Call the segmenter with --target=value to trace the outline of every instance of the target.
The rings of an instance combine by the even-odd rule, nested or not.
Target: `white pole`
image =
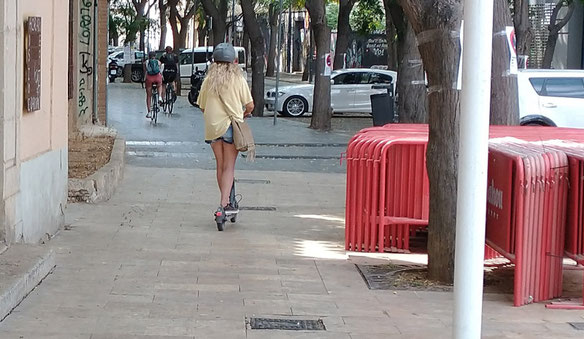
[[[455,260],[453,337],[457,339],[481,339],[484,247],[485,239],[489,123],[490,103],[493,11],[493,0],[464,0],[464,22],[460,135],[458,167],[458,185]]]

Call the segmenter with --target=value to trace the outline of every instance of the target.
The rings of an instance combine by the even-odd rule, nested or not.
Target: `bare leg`
[[[220,187],[221,193],[221,201],[223,207],[229,203],[229,198],[234,179],[235,162],[237,158],[238,152],[233,144],[222,142],[223,150],[223,170]]]
[[[151,84],[150,86],[146,86],[146,98],[147,112],[148,114],[151,110],[151,101],[152,91]]]
[[[223,141],[218,141],[211,144],[212,149],[214,153],[216,161],[216,174],[218,186],[221,192],[221,179],[223,175],[223,164],[224,160],[223,145],[222,147]],[[224,206],[226,205],[221,205]]]
[[[157,84],[159,85],[157,89],[158,89],[159,96],[158,99],[159,97],[159,102],[164,100],[164,95],[162,83]]]

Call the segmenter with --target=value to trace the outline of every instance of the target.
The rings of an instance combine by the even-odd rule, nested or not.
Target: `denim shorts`
[[[227,143],[229,144],[233,144],[234,140],[233,139],[233,129],[231,125],[230,125],[224,135],[216,139],[212,140],[206,140],[204,141],[208,144],[211,144],[218,141],[222,141]]]

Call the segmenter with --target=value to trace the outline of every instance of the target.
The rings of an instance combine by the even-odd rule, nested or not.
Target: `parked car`
[[[118,67],[118,77],[121,77],[123,74],[123,70],[126,63],[125,60],[125,54],[123,50],[122,50],[115,52],[111,53],[108,57],[108,65],[111,60],[116,60]],[[141,62],[144,57],[145,57],[144,52],[140,51],[134,51],[134,61],[139,62]]]
[[[584,70],[521,70],[518,74],[518,97],[521,125],[535,125],[584,128]]]
[[[191,81],[191,75],[197,70],[202,71],[206,71],[206,64],[207,60],[212,60],[213,46],[207,47],[196,47],[193,53],[193,49],[186,49],[181,52],[179,56],[180,69],[181,81],[183,85],[188,86]],[[238,55],[237,63],[241,68],[243,72],[245,72],[246,62],[246,55],[244,47],[234,47]],[[194,53],[194,68],[193,65],[193,55]]]
[[[351,112],[372,113],[370,95],[374,94],[387,93],[389,87],[392,87],[395,95],[395,86],[397,79],[397,72],[377,69],[344,69],[342,70],[334,71],[331,76],[331,105],[334,112],[339,113]],[[288,86],[279,88],[278,93],[278,106],[274,108],[276,95],[275,89],[270,89],[266,94],[265,102],[267,110],[276,110],[281,114],[287,116],[301,116],[307,112],[312,112],[313,96],[314,86],[311,84]]]

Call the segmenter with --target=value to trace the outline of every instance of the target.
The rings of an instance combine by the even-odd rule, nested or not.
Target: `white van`
[[[566,127],[584,128],[584,70],[529,70],[518,71],[518,96],[521,125],[534,125]]]
[[[207,47],[198,47],[194,48],[194,54],[192,49],[186,49],[181,52],[179,58],[180,66],[181,82],[184,84],[190,84],[190,76],[193,70],[205,70],[207,60],[212,60],[213,46]],[[244,73],[246,70],[246,55],[244,47],[234,47],[238,57],[237,62]],[[193,53],[194,55],[194,68],[193,65]]]

